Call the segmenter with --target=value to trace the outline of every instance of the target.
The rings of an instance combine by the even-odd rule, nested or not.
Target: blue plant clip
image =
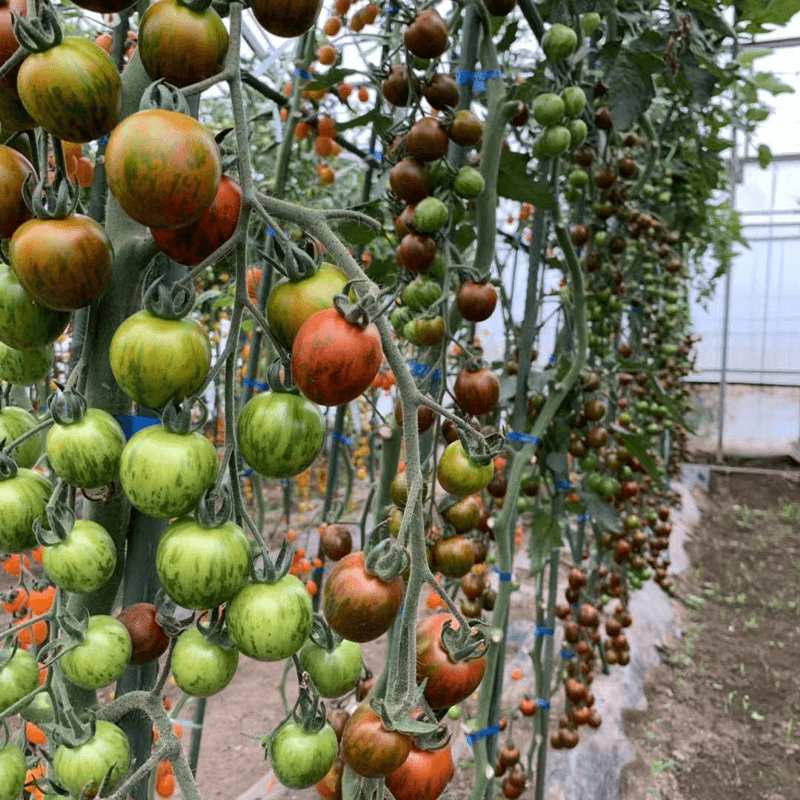
[[[267,383],[248,378],[244,378],[242,382],[244,386],[256,388],[262,391],[269,391],[269,386]]]
[[[301,77],[306,80],[312,80],[312,75],[308,71],[301,69],[295,69],[294,74]]]
[[[523,432],[515,431],[510,431],[507,437],[508,441],[518,441],[527,444],[541,445],[541,439],[534,435]]]
[[[502,572],[498,567],[494,567],[494,571],[498,574],[501,582],[510,582],[513,577],[512,573],[508,572]]]
[[[533,634],[537,637],[550,636],[554,635],[554,629],[549,627],[543,626],[538,626]]]
[[[344,435],[338,431],[334,431],[332,435],[334,439],[339,441],[346,445],[351,445],[355,442],[353,439]]]
[[[476,741],[493,736],[500,732],[501,729],[499,724],[495,724],[471,734],[469,734],[465,737],[470,747]]]

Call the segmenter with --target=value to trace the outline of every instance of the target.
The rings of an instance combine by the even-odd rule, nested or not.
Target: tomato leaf
[[[800,0],[760,0],[741,0],[737,5],[740,21],[750,23],[743,29],[748,33],[766,33],[768,29],[763,26],[778,26],[785,25],[796,13],[800,12]]]
[[[502,154],[498,173],[497,190],[500,196],[521,202],[529,202],[535,206],[547,210],[555,210],[555,200],[547,184],[528,174],[526,168],[529,158],[526,154],[507,151]]]
[[[396,284],[398,269],[396,261],[393,257],[384,259],[376,259],[367,267],[365,271],[368,277],[375,282],[384,287],[390,287]]]
[[[636,457],[641,463],[656,484],[660,486],[662,482],[660,472],[655,461],[647,452],[648,441],[644,436],[633,434],[623,434],[624,445],[630,455]]]
[[[538,509],[534,514],[530,524],[531,533],[529,543],[529,553],[531,574],[535,574],[541,571],[552,549],[561,547],[563,543],[560,526],[557,520],[543,509]]]
[[[584,489],[581,493],[581,496],[586,505],[587,511],[595,523],[605,530],[617,530],[619,527],[619,514],[616,512],[611,504],[605,503],[599,495],[593,491]]]
[[[627,56],[619,54],[604,80],[605,84],[609,87],[607,104],[616,130],[626,130],[634,125],[640,115],[648,106],[655,93],[651,75],[645,72]]]
[[[460,251],[464,251],[476,238],[476,231],[474,226],[470,225],[463,225],[458,228],[455,239],[456,245]]]
[[[315,74],[313,80],[308,83],[303,89],[313,91],[337,85],[343,82],[344,78],[356,73],[358,71],[351,69],[347,69],[340,68],[329,70],[327,73],[320,75]]]
[[[504,52],[518,39],[519,20],[513,20],[506,28],[502,38],[497,44],[496,47],[498,52]]]
[[[757,153],[759,164],[762,169],[766,169],[773,160],[773,155],[771,150],[766,144],[759,144]]]
[[[354,246],[365,245],[381,234],[381,230],[376,230],[353,220],[344,220],[336,225],[337,234],[349,244]],[[365,204],[354,206],[352,210],[357,211],[373,218],[383,224],[383,215],[380,202],[375,200]]]

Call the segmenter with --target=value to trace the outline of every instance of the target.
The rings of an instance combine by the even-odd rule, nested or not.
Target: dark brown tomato
[[[494,16],[503,17],[508,15],[516,6],[516,0],[488,0],[487,7],[490,13]]]
[[[366,571],[363,552],[359,551],[345,556],[334,567],[324,588],[322,607],[324,615],[334,631],[350,641],[365,642],[378,638],[391,627],[402,603],[404,583],[401,576],[387,583]]]
[[[333,561],[339,561],[350,553],[352,549],[352,538],[349,530],[346,525],[338,524],[330,524],[325,526],[321,534],[321,545],[324,553],[327,558]]]
[[[111,280],[114,254],[111,241],[102,226],[89,217],[75,214],[62,219],[44,220],[34,219],[24,223],[13,235],[9,248],[11,266],[23,286],[36,303],[55,310],[68,311],[84,307],[104,293]]]
[[[485,282],[481,283],[470,280],[466,280],[459,288],[456,299],[459,312],[463,318],[471,322],[482,322],[489,318],[495,310],[498,298],[496,289],[491,283]]]
[[[430,181],[427,166],[409,157],[400,161],[390,170],[389,179],[391,189],[397,197],[409,204],[414,205],[430,194]]]
[[[577,247],[581,247],[587,243],[590,235],[589,229],[584,225],[576,224],[571,229],[570,234],[573,245]]]
[[[22,188],[29,175],[36,176],[32,165],[22,154],[10,147],[0,144],[0,238],[10,238],[21,225],[32,218],[32,213],[25,204],[22,195]]]
[[[423,273],[433,262],[436,255],[436,241],[432,236],[413,233],[408,233],[402,240],[398,248],[398,256],[404,266],[412,272]]]
[[[404,33],[404,43],[411,53],[421,58],[438,58],[446,51],[448,44],[448,28],[440,14],[434,9],[427,9],[418,13],[414,20],[406,29]]]
[[[481,508],[474,496],[468,495],[457,502],[445,510],[442,514],[443,518],[455,529],[457,533],[467,533],[475,529],[481,515]]]
[[[597,187],[602,190],[608,189],[613,186],[617,179],[616,173],[610,170],[601,167],[595,174],[594,180]]]
[[[429,429],[433,424],[435,420],[435,412],[429,407],[424,405],[420,405],[417,410],[417,427],[419,433],[423,433]],[[398,399],[395,404],[395,409],[394,411],[396,422],[401,429],[403,425],[403,411],[402,404]]]
[[[3,129],[8,131],[27,130],[34,128],[35,123],[26,110],[19,97],[16,83],[20,65],[16,65],[4,78],[0,79],[0,123]],[[19,46],[13,32],[11,12],[23,17],[27,17],[27,0],[4,0],[0,5],[0,63],[4,63],[15,53]]]
[[[479,536],[470,539],[474,554],[474,564],[480,564],[485,563],[488,555],[488,542],[486,536]],[[486,512],[484,511],[481,516],[481,520],[479,520],[478,526],[480,526]]]
[[[518,104],[518,109],[515,114],[511,118],[510,123],[516,127],[521,127],[527,124],[530,116],[530,110],[528,106],[520,101]],[[516,4],[516,0],[514,0],[514,5]]]
[[[140,20],[138,34],[138,47],[142,62],[149,76],[154,80],[163,79],[174,86],[183,87],[206,79],[216,74],[222,67],[229,44],[228,33],[217,12],[210,7],[200,11],[193,10],[177,0],[159,0],[149,7]]]
[[[462,109],[456,113],[449,129],[449,136],[451,140],[457,144],[464,146],[472,146],[477,144],[481,141],[483,132],[483,124],[479,118],[472,112],[466,109]]]
[[[377,713],[367,705],[360,705],[353,712],[343,732],[341,746],[341,754],[344,761],[357,775],[370,778],[385,777],[399,768],[408,757],[412,746],[411,738],[395,731],[387,731],[383,726]]]
[[[586,168],[592,165],[594,158],[594,153],[589,147],[582,147],[577,150],[574,155],[574,159],[575,163],[582,167]]]
[[[507,492],[507,487],[508,483],[506,474],[498,469],[494,475],[488,486],[486,487],[489,494],[496,498],[501,498],[505,496]]]
[[[497,405],[499,398],[500,387],[498,378],[492,370],[486,367],[475,370],[463,369],[457,377],[453,389],[453,393],[457,402],[462,409],[468,413],[477,416],[491,412]]]
[[[136,603],[125,608],[117,614],[117,618],[126,628],[130,636],[132,645],[131,664],[144,664],[158,659],[166,650],[169,645],[170,639],[156,620],[156,610],[154,605],[149,603]]]
[[[461,601],[460,606],[461,613],[466,617],[472,619],[479,619],[481,616],[483,607],[480,599],[465,599]]]
[[[391,69],[388,76],[382,83],[382,89],[384,97],[389,104],[398,107],[406,107],[409,101],[411,88],[406,67],[396,66]],[[415,90],[417,87],[417,82],[415,77],[413,79]]]
[[[194,223],[180,228],[151,228],[150,231],[158,248],[176,262],[188,266],[197,266],[233,236],[237,226],[241,209],[242,191],[238,183],[228,175],[223,175],[213,202]]]
[[[468,573],[474,564],[474,551],[469,540],[459,534],[448,539],[441,539],[434,545],[434,556],[436,569],[447,577],[456,578],[462,577]]]
[[[465,596],[471,600],[476,600],[482,597],[486,587],[486,576],[483,567],[480,572],[473,567],[461,580],[460,587]]]
[[[421,683],[424,679],[428,679],[424,693],[426,699],[434,709],[447,708],[466,699],[475,691],[483,678],[486,666],[486,653],[482,651],[478,658],[466,661],[453,662],[442,644],[441,637],[444,625],[449,621],[453,628],[458,629],[460,625],[453,615],[448,613],[440,613],[420,619],[417,628],[417,682]]]
[[[406,146],[410,155],[419,161],[426,162],[437,160],[447,153],[449,142],[447,133],[436,119],[427,117],[415,123],[410,129],[406,142]]]
[[[327,719],[336,734],[338,741],[341,741],[344,729],[350,717],[350,715],[345,709],[339,708],[337,709],[330,709],[327,713]]]
[[[619,175],[625,179],[632,179],[636,173],[637,169],[636,163],[631,157],[625,157],[619,160]]]
[[[75,5],[88,10],[103,14],[111,14],[119,12],[134,5],[130,0],[76,0]]]
[[[450,745],[448,744],[438,750],[422,750],[413,746],[407,758],[401,766],[386,778],[386,786],[392,793],[396,800],[437,800],[442,794],[454,775],[455,771]]]
[[[430,105],[437,110],[442,110],[455,107],[459,101],[459,92],[458,87],[452,75],[441,73],[437,73],[433,77],[428,85],[423,91],[423,95]]]
[[[595,123],[598,128],[604,130],[610,130],[613,126],[613,121],[608,107],[602,106],[595,111]]]
[[[396,235],[399,241],[406,235],[414,231],[414,221],[415,205],[406,205],[394,220],[394,229]]]
[[[259,24],[268,32],[278,37],[289,38],[301,36],[313,27],[322,8],[322,0],[252,0],[251,7],[254,15]]]

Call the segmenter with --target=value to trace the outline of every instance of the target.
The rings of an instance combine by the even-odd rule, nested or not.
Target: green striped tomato
[[[257,395],[250,399],[243,409],[238,421],[238,442],[245,462],[257,472],[268,477],[283,478],[294,476],[304,471],[319,454],[324,443],[326,428],[322,414],[318,406],[301,396],[287,393],[271,392]]]
[[[26,776],[26,761],[25,756],[21,748],[12,742],[7,742],[0,750],[0,800],[13,800],[21,795]]]
[[[16,476],[0,481],[0,547],[0,551],[16,553],[35,547],[37,543],[33,530],[33,521],[43,515],[52,491],[51,483],[42,475],[29,469],[18,468]]]
[[[120,463],[120,479],[123,489],[133,505],[145,514],[160,518],[173,518],[186,515],[195,509],[203,493],[214,484],[218,465],[216,449],[206,437],[197,432],[182,434],[170,431],[161,424],[142,429],[130,439],[123,450]]]
[[[37,424],[37,420],[30,412],[16,407],[8,406],[0,410],[0,441],[5,440],[9,444],[23,434],[34,428]],[[14,458],[18,467],[29,468],[35,464],[42,452],[42,434],[36,434],[25,441],[14,450]],[[3,348],[0,344],[0,354]],[[0,355],[0,363],[2,363],[2,356]],[[3,371],[0,367],[0,376]]]
[[[54,356],[52,346],[47,345],[40,347],[21,349],[12,348],[0,342],[0,380],[13,384],[24,385],[29,385],[45,378],[52,368]]]
[[[39,667],[36,658],[26,650],[17,649],[11,657],[0,666],[0,711],[4,711],[38,688],[39,684]]]
[[[77,520],[65,538],[57,544],[46,546],[43,551],[43,566],[47,574],[56,586],[69,592],[86,593],[94,591],[104,585],[110,578],[116,565],[116,549],[114,541],[104,527],[90,520]]]
[[[0,341],[10,347],[21,350],[47,345],[55,341],[67,327],[71,316],[69,312],[51,310],[35,304],[33,300],[9,267],[0,263]]]
[[[72,486],[91,489],[113,482],[118,476],[121,455],[126,443],[123,431],[116,419],[101,409],[89,408],[80,420],[67,424],[55,423],[48,432],[46,442],[47,454],[54,472]]]
[[[239,658],[239,651],[234,647],[227,649],[211,642],[195,627],[182,632],[178,638],[173,652],[172,663],[173,675],[176,683],[186,694],[197,697],[207,697],[217,693],[230,683],[237,669]]]
[[[132,647],[130,636],[123,623],[113,617],[103,614],[90,616],[82,642],[61,656],[59,665],[65,677],[76,686],[88,690],[102,688],[114,682],[126,668],[130,660]]]
[[[251,554],[249,541],[240,527],[230,521],[215,527],[205,527],[192,517],[184,517],[175,521],[167,528],[159,542],[156,558],[156,567],[161,584],[172,599],[182,607],[190,609],[204,609],[216,607],[228,601],[242,586],[250,570]]]
[[[85,38],[65,37],[59,44],[43,52],[30,54],[22,63],[17,78],[17,87],[22,104],[36,123],[54,136],[63,140],[80,143],[92,141],[111,131],[117,123],[121,111],[122,97],[122,85],[120,75],[110,56],[97,44]]]
[[[19,226],[31,218],[32,214],[23,201],[22,188],[28,176],[35,175],[34,170],[28,159],[16,150],[0,144],[0,238],[9,238]]]
[[[300,789],[308,788],[325,777],[336,759],[338,744],[336,735],[331,725],[327,723],[318,731],[308,731],[290,716],[273,733],[270,739],[268,753],[277,778],[282,784],[291,788]]]
[[[109,356],[113,375],[124,392],[137,403],[149,408],[160,409],[172,400],[180,401],[192,395],[205,381],[211,362],[211,350],[208,337],[201,325],[191,318],[170,320],[157,317],[145,309],[127,318],[116,331],[111,341]]]

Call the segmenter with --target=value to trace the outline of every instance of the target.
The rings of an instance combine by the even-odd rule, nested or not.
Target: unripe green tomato
[[[572,186],[579,188],[582,188],[586,186],[588,182],[588,173],[584,170],[580,168],[576,168],[571,170],[568,177],[568,183]]]
[[[570,122],[569,127],[570,140],[569,149],[573,150],[582,145],[588,136],[588,128],[585,122],[580,119],[575,119]]]
[[[419,345],[420,343],[416,335],[416,320],[411,320],[405,324],[403,328],[402,335],[409,341],[413,344]]]
[[[608,244],[609,238],[608,234],[605,230],[601,230],[594,234],[594,244],[598,247],[602,247]]]
[[[530,510],[530,505],[526,498],[520,496],[517,501],[517,505],[518,513],[523,513]]]
[[[459,720],[462,715],[462,708],[458,705],[452,705],[448,710],[447,714],[450,719],[455,720]]]
[[[456,194],[467,199],[473,199],[482,194],[485,188],[485,180],[478,170],[468,166],[464,166],[459,171],[453,183],[453,188]]]
[[[555,125],[546,129],[537,139],[537,143],[534,144],[534,153],[541,159],[545,159],[556,158],[566,151],[570,146],[570,132],[568,128],[559,125]]]
[[[441,229],[448,221],[449,213],[446,205],[437,197],[429,196],[416,205],[414,215],[414,227],[419,231],[425,233],[434,233]]]
[[[565,112],[567,116],[573,119],[579,117],[582,113],[586,105],[586,96],[583,90],[577,86],[570,86],[563,91],[561,96],[564,102]]]
[[[563,119],[565,112],[565,103],[561,96],[554,93],[545,93],[536,98],[533,105],[533,111],[534,117],[539,124],[545,127],[558,124]]]
[[[647,183],[642,187],[641,192],[643,197],[648,198],[655,196],[656,191],[655,187],[651,184]]]
[[[573,54],[577,46],[577,34],[573,29],[566,25],[559,23],[554,23],[547,31],[542,38],[542,47],[545,54],[550,61],[558,61],[566,59]]]
[[[392,312],[390,316],[390,321],[394,329],[398,334],[402,333],[404,327],[411,319],[411,310],[404,306],[397,306]]]
[[[441,282],[445,277],[447,270],[446,264],[439,248],[438,250],[434,260],[427,270],[425,274],[429,277]],[[455,211],[461,210],[463,217],[463,210],[458,202],[454,208],[454,222],[456,215]]]
[[[567,202],[572,203],[576,203],[581,197],[582,191],[577,188],[572,186],[568,186],[564,192],[564,195]]]
[[[585,36],[592,36],[599,26],[601,22],[601,17],[599,13],[595,12],[588,12],[581,15],[581,26]]]
[[[668,191],[664,191],[658,194],[658,199],[659,203],[666,204],[670,203],[672,199],[672,194]]]
[[[445,158],[442,158],[430,163],[428,175],[431,188],[439,188],[437,187],[447,188],[452,182],[453,178]]]

